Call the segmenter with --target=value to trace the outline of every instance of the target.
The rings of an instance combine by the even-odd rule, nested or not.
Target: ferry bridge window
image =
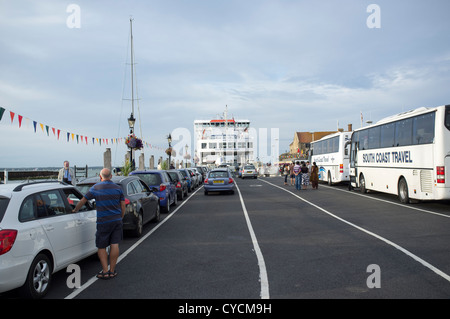
[[[412,143],[412,122],[413,122],[412,118],[408,118],[408,119],[401,120],[396,122],[396,123],[395,146],[402,146],[411,145]]]
[[[435,112],[432,112],[415,117],[413,121],[413,144],[426,144],[434,142],[435,126]]]
[[[381,132],[380,137],[380,147],[393,147],[395,142],[395,123],[387,123],[389,124],[385,124],[380,127]]]

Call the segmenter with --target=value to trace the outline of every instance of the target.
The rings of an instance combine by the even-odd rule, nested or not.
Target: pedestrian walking
[[[317,162],[313,162],[313,164],[311,168],[311,172],[310,177],[311,184],[313,189],[318,189],[318,185],[319,177],[318,178],[319,169],[316,163]]]
[[[301,167],[299,161],[297,161],[295,166],[294,166],[293,170],[295,177],[295,186],[297,190],[301,190],[302,177],[301,172]]]
[[[91,187],[90,189],[79,202],[72,212],[76,212],[89,200],[96,199],[97,221],[96,244],[102,269],[97,275],[97,278],[104,279],[114,278],[117,274],[116,270],[116,266],[119,255],[119,244],[123,237],[123,227],[122,220],[124,216],[126,207],[125,200],[121,187],[111,181],[111,172],[108,168],[103,168],[100,173],[100,182]],[[108,271],[108,255],[106,249],[110,245],[110,266]]]
[[[309,185],[309,172],[308,168],[305,163],[306,162],[302,162],[301,171],[302,180],[301,182],[303,191],[304,190],[306,190],[308,185]]]
[[[291,162],[289,166],[290,174],[291,182],[291,186],[294,186],[295,176],[294,172],[293,171],[294,165],[293,161],[292,164]]]
[[[287,180],[288,176],[290,173],[289,165],[287,164],[285,164],[283,168],[284,181],[284,185],[288,185]]]
[[[60,169],[58,175],[58,181],[61,181],[68,184],[73,184],[73,183],[75,180],[75,175],[73,169],[71,169],[69,165],[69,161],[65,160],[63,164],[63,168]]]

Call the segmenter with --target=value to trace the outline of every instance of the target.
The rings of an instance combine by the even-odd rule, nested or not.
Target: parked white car
[[[96,252],[95,242],[96,222],[96,212],[94,208],[89,202],[76,213],[72,213],[73,208],[83,195],[73,186],[58,182],[33,182],[22,184],[8,184],[0,185],[0,293],[20,287],[22,292],[26,297],[41,298],[48,292],[51,282],[52,274]]]

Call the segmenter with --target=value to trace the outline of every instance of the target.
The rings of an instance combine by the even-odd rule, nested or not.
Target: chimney
[[[351,132],[352,130],[352,124],[348,124],[348,131]]]

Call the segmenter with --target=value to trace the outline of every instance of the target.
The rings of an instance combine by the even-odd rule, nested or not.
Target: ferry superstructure
[[[254,147],[256,143],[250,131],[250,121],[246,119],[240,119],[228,118],[227,107],[222,116],[214,119],[204,120],[194,120],[194,134],[196,153],[195,158],[198,165],[219,165],[224,163],[228,163],[236,165],[241,165],[245,163],[254,162],[254,156],[255,154]]]

